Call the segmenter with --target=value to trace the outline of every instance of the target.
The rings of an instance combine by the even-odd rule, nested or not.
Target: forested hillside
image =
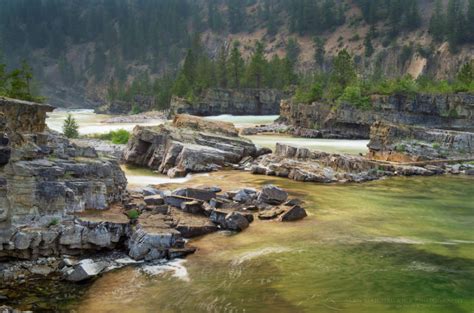
[[[128,100],[138,93],[157,97],[157,106],[165,107],[171,94],[190,95],[208,86],[285,88],[297,82],[304,74],[329,71],[333,65],[333,58],[344,49],[350,53],[360,74],[366,76],[375,74],[396,77],[408,73],[415,77],[422,76],[440,79],[453,79],[462,65],[472,58],[474,38],[474,0],[198,0],[80,0],[2,0],[0,4],[0,50],[8,67],[17,67],[24,59],[30,64],[43,92],[54,105],[96,106],[117,98]],[[264,71],[258,67],[263,64],[269,64]]]

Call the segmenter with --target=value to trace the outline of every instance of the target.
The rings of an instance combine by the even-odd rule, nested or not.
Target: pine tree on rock
[[[79,128],[77,123],[75,119],[73,118],[71,114],[68,114],[68,115],[64,122],[63,127],[63,131],[64,135],[68,138],[78,138],[79,134],[78,129]]]

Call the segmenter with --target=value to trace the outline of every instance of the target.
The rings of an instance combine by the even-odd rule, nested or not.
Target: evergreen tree
[[[466,32],[467,38],[466,38],[470,43],[474,43],[474,0],[469,0],[467,12],[466,21]]]
[[[336,84],[343,88],[343,89],[355,81],[357,77],[355,66],[351,55],[347,51],[346,49],[342,49],[338,54],[333,61],[333,67],[331,75],[331,81]]]
[[[2,63],[0,63],[0,95],[6,95],[7,73],[6,72],[6,65]],[[1,62],[1,58],[0,60]]]
[[[470,61],[463,65],[460,70],[457,77],[459,81],[467,85],[468,85],[474,82],[474,61]]]
[[[71,114],[68,114],[68,115],[64,122],[63,127],[63,134],[68,138],[77,138],[79,135],[78,128],[79,128],[77,123],[75,119],[73,118]]]
[[[246,82],[249,87],[257,88],[261,88],[263,85],[263,81],[266,69],[267,62],[264,56],[264,48],[263,44],[258,40],[255,46],[255,50],[252,56],[249,64],[247,70],[247,77]]]
[[[430,20],[429,30],[434,40],[439,42],[443,40],[445,32],[445,17],[443,11],[442,3],[441,0],[436,0],[433,14]]]
[[[463,31],[462,33],[463,28],[464,18],[462,11],[462,0],[449,0],[448,4],[446,25],[448,41],[450,46],[451,51],[456,51],[458,46],[462,42],[463,36]]]
[[[219,51],[218,57],[217,60],[217,75],[218,83],[219,87],[226,88],[228,84],[228,75],[227,71],[228,67],[227,60],[228,55],[227,48],[224,44]]]
[[[33,77],[31,69],[26,61],[22,61],[21,68],[13,70],[8,76],[9,82],[9,86],[7,90],[7,95],[13,98],[31,101],[35,100],[31,93],[30,84]]]
[[[240,88],[243,74],[245,69],[245,65],[239,49],[240,42],[236,41],[233,43],[233,47],[231,51],[228,64],[229,68],[228,70],[229,74],[229,83],[230,87],[235,88]]]
[[[314,58],[315,64],[317,64],[321,70],[323,68],[325,55],[325,45],[324,40],[319,37],[316,37],[314,40],[314,49],[315,47]]]
[[[244,6],[240,0],[227,0],[228,11],[229,27],[231,33],[237,33],[241,31],[242,31],[245,19],[245,10],[244,12],[245,7]]]
[[[218,8],[218,5],[217,0],[209,0],[208,5],[208,25],[210,29],[216,32],[218,32],[222,31],[223,27],[224,24]]]
[[[374,48],[372,44],[372,39],[374,35],[375,29],[374,31],[374,26],[372,25],[369,31],[366,36],[364,41],[365,51],[365,56],[368,57],[372,56],[372,55],[374,52]]]
[[[286,47],[286,55],[289,60],[293,65],[297,63],[299,55],[300,55],[300,46],[297,40],[293,37],[290,37],[288,41]]]
[[[419,10],[418,1],[419,0],[412,0],[407,3],[408,7],[406,12],[404,15],[404,27],[408,29],[409,30],[413,30],[417,28],[421,25],[421,18]]]

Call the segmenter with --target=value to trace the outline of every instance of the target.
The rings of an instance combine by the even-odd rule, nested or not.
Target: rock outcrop
[[[75,219],[74,215],[89,210],[105,210],[115,203],[120,203],[126,195],[126,179],[116,160],[100,159],[93,148],[76,146],[60,134],[47,129],[45,123],[46,113],[53,110],[52,106],[2,98],[0,102],[0,123],[1,151],[8,151],[8,157],[4,152],[0,166],[0,257],[31,258],[88,250],[99,250],[103,248],[112,248],[121,241],[127,231],[125,227],[111,223],[102,224],[86,223]]]
[[[446,95],[429,95],[419,94],[415,96],[394,95],[390,96],[372,96],[371,100],[372,104],[372,109],[359,109],[349,103],[343,103],[337,106],[325,103],[299,104],[285,100],[281,102],[280,121],[292,126],[296,135],[312,137],[357,139],[357,138],[369,138],[371,125],[377,121],[382,121],[395,124],[415,125],[432,128],[474,131],[474,95],[465,93]]]
[[[196,100],[192,102],[174,96],[171,101],[171,115],[179,114],[183,113],[200,116],[209,116],[226,114],[237,115],[278,115],[280,111],[280,101],[288,97],[288,95],[278,90],[272,89],[222,89],[215,88],[205,90],[201,96]]]
[[[368,157],[372,159],[395,162],[415,162],[431,160],[454,159],[474,159],[474,133],[418,127],[414,126],[398,125],[377,122],[372,125],[371,130],[370,141],[368,145],[369,151]]]
[[[156,109],[156,97],[152,96],[135,95],[131,101],[127,101],[117,100],[110,101],[106,104],[96,108],[94,111],[99,114],[126,114],[130,113],[133,109],[135,107],[139,108],[141,112],[150,111]]]
[[[462,171],[467,175],[474,165],[468,163],[451,165],[447,162],[434,165],[426,163],[416,165],[407,163],[392,163],[376,160],[372,160],[366,157],[340,154],[332,154],[319,151],[313,151],[306,148],[289,146],[277,143],[275,153],[262,156],[254,160],[241,164],[241,167],[252,172],[254,174],[276,176],[288,178],[298,181],[306,182],[329,183],[364,182],[397,175],[406,176],[420,175],[427,176],[438,174],[449,173],[458,174]]]
[[[155,127],[136,127],[124,153],[124,159],[126,163],[148,167],[172,177],[184,176],[191,172],[209,172],[220,168],[228,164],[238,163],[243,158],[249,156],[255,156],[260,152],[250,140],[238,136],[238,133],[232,123],[212,121],[187,115],[177,115],[171,125],[162,125]]]

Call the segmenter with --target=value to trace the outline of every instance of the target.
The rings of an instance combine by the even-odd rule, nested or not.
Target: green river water
[[[361,184],[329,185],[302,183],[280,178],[253,175],[237,171],[222,171],[210,174],[192,176],[185,180],[186,185],[217,185],[227,189],[252,186],[257,188],[269,183],[275,184],[289,191],[291,196],[303,199],[309,215],[306,219],[293,223],[255,221],[247,230],[238,234],[219,232],[189,242],[199,250],[185,260],[175,261],[163,266],[129,267],[110,272],[87,285],[71,287],[71,293],[81,296],[61,303],[64,309],[80,312],[280,312],[408,312],[412,313],[429,312],[474,312],[474,178],[465,176],[451,176],[396,178]],[[127,176],[132,180],[137,177],[153,177],[151,173],[141,170],[127,169]],[[160,177],[158,183],[170,183]],[[171,188],[177,184],[163,187]]]
[[[227,188],[243,186],[260,186],[270,182],[289,190],[292,196],[301,197],[310,216],[302,221],[288,224],[256,221],[244,232],[234,235],[223,232],[210,235],[190,242],[199,249],[195,254],[169,268],[157,267],[153,276],[135,268],[127,268],[106,274],[91,285],[74,307],[77,312],[336,312],[473,312],[474,300],[474,179],[463,177],[397,178],[364,184],[348,185],[327,185],[309,184],[233,171],[194,177],[187,183],[191,185],[208,185],[217,184]]]

